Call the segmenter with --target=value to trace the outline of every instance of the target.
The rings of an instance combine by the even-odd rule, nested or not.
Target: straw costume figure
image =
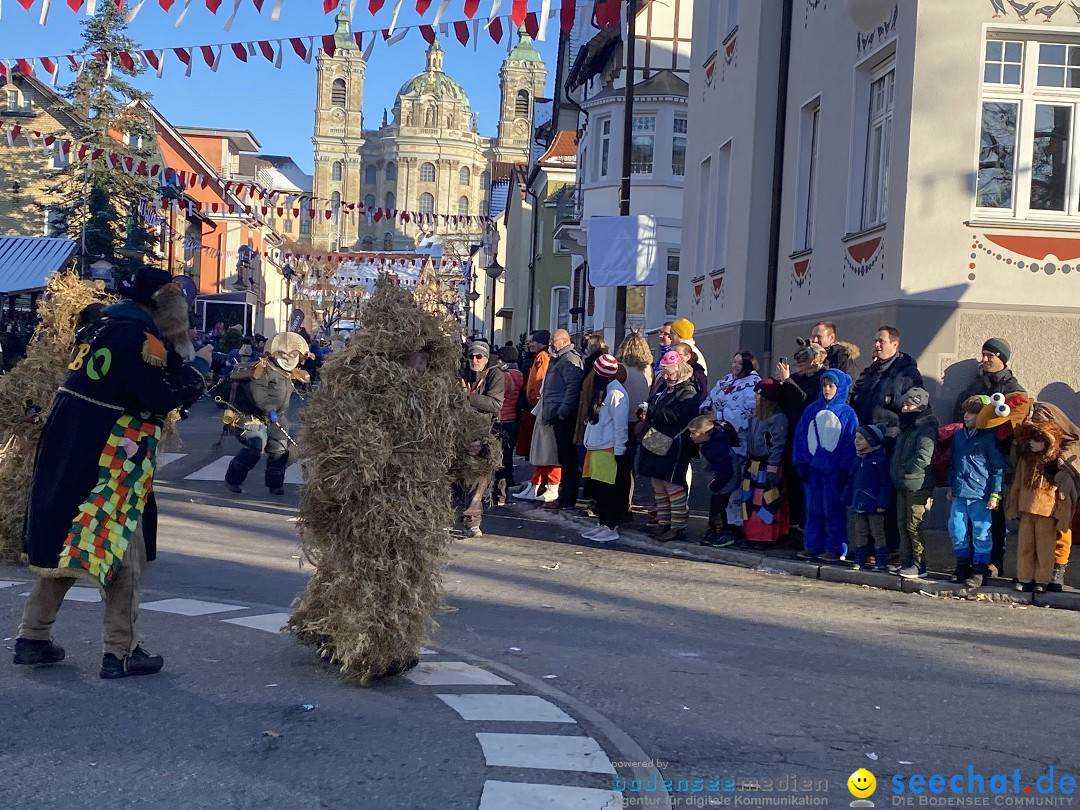
[[[363,328],[354,333],[347,349],[333,354],[323,369],[323,385],[310,399],[299,441],[307,481],[301,490],[299,531],[304,558],[316,567],[289,623],[299,640],[339,667],[342,675],[365,683],[415,667],[420,646],[441,603],[439,568],[445,557],[453,514],[450,491],[453,481],[494,471],[502,458],[488,418],[469,409],[459,377],[460,349],[448,335],[446,321],[422,309],[412,294],[383,276],[361,315]],[[469,447],[481,439],[492,446],[470,455]]]

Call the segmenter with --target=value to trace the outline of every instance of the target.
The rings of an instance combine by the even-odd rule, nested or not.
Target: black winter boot
[[[987,564],[980,563],[972,566],[969,576],[964,580],[967,587],[973,589],[984,586],[987,573]]]
[[[1065,580],[1066,565],[1055,564],[1053,571],[1051,582],[1046,587],[1047,592],[1062,592]]]
[[[64,659],[66,654],[63,648],[55,644],[50,640],[36,640],[17,638],[14,647],[14,663],[18,665],[46,665],[58,663]]]
[[[100,675],[102,679],[117,679],[132,676],[155,674],[162,669],[164,661],[162,656],[150,654],[139,645],[131,653],[121,658],[111,653],[104,654]]]
[[[953,577],[951,582],[961,584],[966,584],[967,579],[971,576],[972,570],[972,565],[971,560],[959,560]]]

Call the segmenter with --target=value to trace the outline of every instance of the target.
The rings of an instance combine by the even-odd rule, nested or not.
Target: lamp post
[[[496,290],[497,280],[503,273],[505,269],[497,260],[497,258],[493,257],[491,263],[484,268],[486,274],[491,280],[491,292],[489,301],[490,305],[490,318],[489,327],[490,339],[489,344],[494,351],[495,345],[495,323],[496,301]]]

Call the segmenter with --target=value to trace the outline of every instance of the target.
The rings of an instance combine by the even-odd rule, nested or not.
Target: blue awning
[[[65,268],[76,249],[77,243],[72,239],[53,237],[0,236],[0,295],[12,295],[43,290],[50,275]]]

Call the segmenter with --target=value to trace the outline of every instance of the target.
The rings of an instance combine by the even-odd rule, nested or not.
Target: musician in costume
[[[238,436],[243,448],[231,461],[226,474],[226,486],[232,493],[241,494],[241,486],[264,452],[268,455],[264,481],[272,494],[282,495],[292,439],[288,433],[287,415],[295,383],[307,383],[311,378],[298,366],[308,355],[308,344],[299,334],[282,331],[269,342],[267,355],[254,364],[237,366],[231,374],[232,392],[224,417],[225,422],[240,431]]]
[[[78,333],[68,372],[55,398],[40,439],[27,508],[24,543],[31,571],[39,577],[27,601],[15,645],[14,663],[34,665],[58,663],[66,652],[51,641],[51,630],[64,596],[77,579],[90,580],[101,590],[105,601],[103,679],[156,673],[163,665],[162,656],[148,654],[140,645],[136,629],[140,579],[144,565],[156,556],[156,508],[151,488],[164,421],[170,411],[191,405],[203,392],[203,370],[185,362],[177,348],[194,357],[189,343],[168,345],[157,323],[187,322],[187,305],[166,271],[143,267],[119,287],[124,299],[105,308],[103,317],[88,324]]]

